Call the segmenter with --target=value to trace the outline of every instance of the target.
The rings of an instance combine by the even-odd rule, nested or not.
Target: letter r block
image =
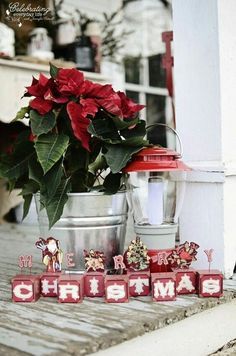
[[[121,303],[128,302],[129,300],[129,280],[127,275],[106,275],[105,278],[105,301],[108,303]]]
[[[222,273],[218,270],[210,270],[212,271],[206,270],[202,270],[197,272],[198,278],[198,289],[199,297],[221,297],[223,294],[223,277]]]
[[[44,273],[43,273],[40,278],[41,278],[41,295],[44,297],[56,297],[58,294],[58,290],[57,286],[58,282],[58,278],[59,278],[61,274],[59,273],[53,273],[48,272]]]
[[[138,271],[136,272],[130,272],[128,273],[129,279],[129,292],[130,296],[136,297],[137,296],[145,296],[149,295],[150,291],[150,273],[149,271],[143,272]]]
[[[36,275],[18,275],[13,278],[11,282],[12,284],[12,300],[15,302],[35,302],[39,299],[40,295],[40,276]]]
[[[105,293],[104,280],[104,273],[102,272],[89,272],[84,275],[84,295],[88,297],[103,297]]]
[[[152,294],[153,301],[171,301],[176,299],[176,280],[175,273],[169,272],[171,273],[153,273],[151,274]]]
[[[83,275],[77,275],[68,274],[66,275],[61,275],[58,280],[58,302],[63,303],[78,303],[82,302],[84,294],[83,277],[84,279]]]

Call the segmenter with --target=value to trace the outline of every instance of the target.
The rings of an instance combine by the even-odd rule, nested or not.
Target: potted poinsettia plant
[[[39,194],[41,207],[46,209],[50,229],[60,218],[68,198],[68,193],[74,193],[89,192],[96,188],[105,193],[112,194],[116,193],[122,186],[124,177],[121,172],[134,153],[138,152],[147,142],[144,138],[146,133],[144,121],[139,119],[138,113],[144,106],[135,103],[122,92],[115,92],[111,85],[104,85],[85,80],[83,73],[76,69],[66,69],[58,68],[51,64],[49,78],[40,73],[39,79],[33,78],[32,84],[26,87],[26,91],[23,96],[30,97],[29,104],[18,112],[14,121],[29,118],[29,123],[11,142],[6,150],[2,150],[0,154],[0,176],[8,180],[10,189],[17,187],[23,189],[21,193],[24,199],[24,216],[26,216],[34,193]]]

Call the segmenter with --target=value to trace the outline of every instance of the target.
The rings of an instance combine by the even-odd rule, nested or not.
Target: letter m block
[[[212,271],[206,270],[202,270],[197,272],[198,278],[198,289],[199,297],[221,297],[223,294],[223,277],[222,273],[218,270],[210,270]]]
[[[151,276],[152,291],[152,295],[153,301],[158,301],[156,302],[163,301],[171,301],[176,299],[176,280],[175,273],[152,273]]]
[[[15,302],[35,302],[39,299],[40,295],[40,276],[36,275],[18,275],[13,278],[11,282],[12,286],[12,300]]]

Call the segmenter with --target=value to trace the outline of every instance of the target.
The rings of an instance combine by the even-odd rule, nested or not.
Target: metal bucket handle
[[[174,133],[178,140],[179,146],[179,148],[180,152],[178,152],[180,156],[180,158],[182,158],[183,152],[183,147],[182,142],[179,135],[175,129],[174,129],[170,126],[166,124],[162,123],[157,123],[153,124],[146,126],[146,130],[147,130],[152,127],[158,126],[162,126],[167,128],[171,130]]]

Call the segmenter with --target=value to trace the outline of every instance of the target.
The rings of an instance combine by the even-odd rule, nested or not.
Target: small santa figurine
[[[57,240],[52,237],[48,237],[46,240],[42,238],[41,238],[35,243],[36,247],[42,250],[42,261],[47,267],[47,272],[61,272],[62,266],[63,253],[61,249],[60,250],[60,245],[59,240]]]

